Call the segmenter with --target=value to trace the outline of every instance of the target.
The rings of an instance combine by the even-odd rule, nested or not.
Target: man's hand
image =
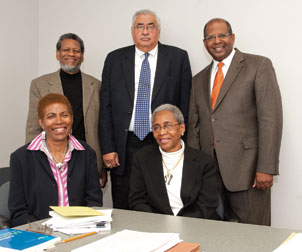
[[[105,167],[103,167],[101,172],[100,179],[101,179],[100,184],[101,188],[104,188],[106,186],[107,180],[107,171]]]
[[[268,174],[259,172],[256,172],[256,177],[255,175],[254,183],[252,187],[254,188],[256,187],[258,189],[264,190],[268,188],[272,187],[273,183],[273,176],[272,174]]]
[[[119,162],[118,154],[116,152],[113,152],[109,153],[103,155],[103,160],[106,167],[112,169],[110,168],[114,168],[120,165]]]

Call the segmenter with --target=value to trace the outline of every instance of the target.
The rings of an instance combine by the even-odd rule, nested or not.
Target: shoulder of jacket
[[[45,81],[43,80],[47,80],[57,75],[59,76],[59,70],[56,71],[51,73],[50,73],[42,75],[32,80],[34,82],[38,82],[42,80]]]

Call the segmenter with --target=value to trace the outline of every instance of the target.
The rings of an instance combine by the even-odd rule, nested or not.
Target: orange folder
[[[166,251],[167,252],[200,252],[200,244],[195,243],[191,243],[181,242],[179,243],[173,247]]]

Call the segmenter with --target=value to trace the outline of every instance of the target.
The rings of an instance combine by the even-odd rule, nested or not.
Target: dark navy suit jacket
[[[120,166],[111,170],[113,172],[119,175],[123,175],[125,164],[126,146],[128,131],[133,111],[135,90],[135,45],[118,49],[109,53],[105,61],[102,77],[102,84],[100,98],[100,114],[99,118],[100,134],[100,144],[103,155],[112,152],[117,152],[119,157]],[[192,82],[192,75],[188,56],[187,52],[179,48],[158,43],[158,56],[152,96],[151,103],[151,109],[152,111],[160,105],[167,103],[173,104],[180,108],[185,118],[185,123],[187,122],[189,106],[190,93]]]

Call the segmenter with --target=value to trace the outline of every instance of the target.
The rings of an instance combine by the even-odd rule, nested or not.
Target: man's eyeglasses
[[[81,52],[81,50],[77,49],[73,49],[65,48],[60,50],[66,53],[69,53],[70,51],[74,53],[75,54],[80,54]]]
[[[160,132],[161,130],[162,129],[166,131],[171,131],[173,130],[175,126],[180,125],[180,123],[176,123],[178,124],[165,124],[161,127],[160,125],[154,125],[152,128],[153,132]]]
[[[134,28],[136,29],[140,32],[144,31],[144,29],[147,29],[147,31],[152,31],[157,28],[155,26],[152,22],[152,24],[142,25],[144,24],[139,24]]]
[[[227,33],[221,33],[217,35],[213,35],[205,37],[205,40],[210,41],[212,41],[217,38],[222,39],[224,39],[228,37],[229,36],[231,36],[231,34]]]

